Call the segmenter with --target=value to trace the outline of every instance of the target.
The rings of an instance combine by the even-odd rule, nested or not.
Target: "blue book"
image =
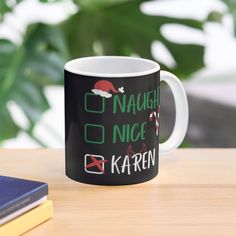
[[[44,198],[48,195],[48,186],[46,183],[16,178],[4,176],[0,176],[0,221],[8,216],[13,214],[18,211],[22,209],[27,209],[27,206],[32,205],[37,202]]]

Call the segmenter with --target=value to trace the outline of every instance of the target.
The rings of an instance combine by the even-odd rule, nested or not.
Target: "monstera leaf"
[[[162,42],[169,50],[176,62],[177,66],[173,69],[167,68],[163,64],[161,68],[171,70],[182,78],[187,78],[190,74],[203,67],[203,57],[204,49],[201,45],[187,44],[178,44],[168,40],[159,32],[163,25],[172,23],[179,24],[201,30],[202,28],[202,22],[196,20],[186,19],[179,19],[170,17],[145,15],[140,9],[140,4],[147,1],[141,0],[74,0],[74,3],[79,5],[79,11],[62,23],[58,25],[48,25],[38,24],[29,26],[21,45],[15,45],[11,42],[7,40],[0,40],[0,142],[13,137],[17,135],[20,130],[23,130],[36,139],[33,135],[33,128],[43,113],[49,108],[49,104],[45,96],[44,91],[45,87],[51,85],[58,85],[62,84],[63,78],[63,67],[66,60],[78,57],[94,55],[136,55],[147,58],[153,59],[151,48],[152,41],[158,40]],[[13,118],[13,114],[9,112],[9,102],[14,101],[21,109],[30,123],[27,128],[20,127]],[[0,1],[0,22],[4,13],[11,11],[14,6],[8,6],[9,1]],[[38,0],[46,4],[59,1],[61,0]],[[21,1],[16,0],[15,4]],[[38,140],[39,143],[44,144]]]
[[[63,37],[58,29],[54,27],[50,27],[39,24],[30,27],[25,37],[23,44],[19,46],[15,46],[12,42],[5,40],[0,40],[0,124],[0,141],[16,136],[21,128],[14,121],[8,109],[8,105],[9,101],[14,101],[22,110],[29,121],[29,126],[26,131],[31,134],[34,126],[44,111],[48,109],[49,105],[44,93],[45,86],[56,84],[62,84],[63,78],[62,69],[65,61],[68,57],[66,49],[63,41]]]
[[[8,12],[11,12],[14,7],[23,0],[6,1],[8,0],[1,0],[0,3],[0,22],[2,19],[4,14]]]
[[[163,25],[173,23],[188,26],[197,29],[202,29],[202,22],[196,20],[186,19],[179,19],[162,16],[152,16],[143,14],[140,10],[140,4],[145,1],[137,0],[116,0],[99,0],[96,2],[89,0],[76,0],[81,7],[80,11],[64,23],[62,27],[68,42],[70,53],[73,58],[91,55],[101,54],[106,55],[127,55],[136,54],[142,57],[153,59],[151,51],[151,43],[156,40],[161,41],[169,50],[176,61],[177,65],[172,71],[183,78],[203,67],[203,57],[204,49],[201,45],[179,44],[168,41],[160,32],[160,29]],[[161,68],[165,69],[164,64]]]

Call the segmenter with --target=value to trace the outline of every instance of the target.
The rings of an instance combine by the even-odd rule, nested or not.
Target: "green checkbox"
[[[104,113],[105,111],[105,97],[102,97],[93,93],[86,93],[85,96],[84,103],[85,101],[84,107],[86,112],[93,113]]]
[[[84,138],[87,143],[98,144],[102,144],[104,143],[105,135],[105,129],[103,125],[93,124],[85,124],[84,129]]]

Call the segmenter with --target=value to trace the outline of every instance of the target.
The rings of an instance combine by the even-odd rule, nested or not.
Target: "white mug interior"
[[[87,57],[75,59],[70,61],[66,63],[64,69],[72,73],[86,76],[101,77],[134,77],[146,75],[154,73],[160,70],[159,64],[151,60],[136,57],[114,56],[94,56],[92,57]]]

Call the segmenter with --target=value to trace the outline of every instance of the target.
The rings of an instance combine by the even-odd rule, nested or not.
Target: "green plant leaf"
[[[135,1],[137,0],[96,0],[96,2],[93,0],[73,0],[81,7],[79,8],[87,10],[89,11],[94,10],[98,10],[105,7],[112,5],[121,4],[119,3]]]
[[[63,84],[63,67],[65,62],[68,58],[68,55],[63,37],[60,31],[56,26],[52,27],[40,24],[29,27],[24,41],[22,45],[16,46],[8,40],[0,40],[0,112],[0,140],[16,136],[19,131],[19,127],[14,122],[9,113],[7,105],[9,101],[14,101],[22,110],[24,112],[30,123],[29,130],[31,130],[44,112],[50,107],[44,92],[44,88],[49,85],[59,84]]]
[[[2,19],[4,14],[8,12],[11,12],[14,7],[20,2],[23,0],[16,0],[12,1],[0,0],[0,22]]]
[[[8,110],[8,105],[10,101],[16,102],[29,120],[29,126],[26,131],[32,136],[32,131],[36,123],[44,112],[49,108],[49,104],[44,93],[45,86],[63,84],[63,69],[65,61],[69,59],[85,56],[96,55],[138,55],[142,57],[153,59],[151,48],[152,41],[159,40],[169,49],[177,64],[175,68],[171,69],[161,65],[163,69],[167,69],[184,78],[186,78],[191,74],[203,66],[203,57],[204,49],[201,45],[180,44],[174,43],[165,38],[160,32],[161,27],[166,24],[180,24],[197,29],[202,30],[202,22],[196,20],[186,19],[179,19],[171,17],[145,15],[140,10],[140,6],[145,0],[73,0],[79,5],[80,11],[59,25],[48,25],[38,24],[29,26],[24,36],[23,45],[17,46],[7,40],[0,40],[0,141],[10,138],[15,137],[21,129],[15,122]],[[12,10],[14,6],[10,7],[4,1],[0,2],[0,15]],[[42,2],[56,2],[61,0],[39,0]]]
[[[5,140],[16,136],[20,129],[19,128],[14,122],[7,108],[3,106],[1,106],[0,109],[0,115],[1,113],[0,122],[0,142],[4,141]]]
[[[229,11],[233,17],[234,21],[234,33],[236,37],[236,0],[222,0],[228,7]]]
[[[0,1],[0,16],[7,12],[11,10],[11,8],[7,5],[5,1]]]
[[[204,66],[203,59],[204,49],[202,45],[179,44],[168,41],[160,32],[161,27],[166,24],[174,23],[191,27],[195,29],[202,30],[202,22],[196,20],[186,19],[180,19],[162,16],[152,16],[143,14],[140,10],[140,3],[145,2],[140,0],[124,1],[101,0],[97,2],[93,2],[93,7],[91,1],[77,0],[81,4],[86,4],[87,7],[82,8],[78,13],[73,16],[62,25],[70,52],[72,58],[101,54],[106,55],[127,55],[136,54],[142,57],[153,59],[151,51],[151,43],[156,40],[161,41],[169,50],[176,61],[178,66],[171,71],[181,76],[186,77]],[[163,65],[162,66],[163,69],[171,70]]]

